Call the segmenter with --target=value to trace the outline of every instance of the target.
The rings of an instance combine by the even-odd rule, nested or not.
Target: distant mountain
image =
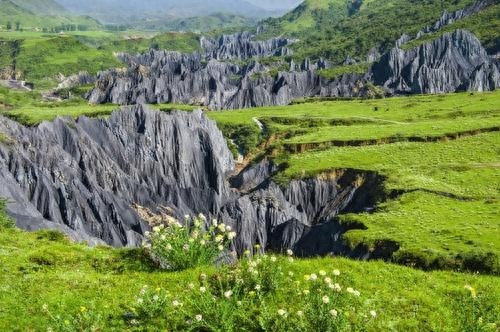
[[[283,11],[283,13],[287,12],[293,9],[299,5],[304,0],[281,0],[277,1],[261,0],[246,0],[250,3],[270,11]]]
[[[315,58],[324,57],[339,65],[352,58],[357,61],[366,61],[369,51],[383,52],[392,47],[397,39],[404,33],[414,35],[420,30],[435,23],[445,11],[450,13],[467,7],[477,2],[487,2],[488,6],[468,18],[456,22],[440,32],[441,34],[449,30],[460,28],[469,30],[478,36],[489,52],[495,52],[500,49],[498,35],[500,19],[500,2],[493,0],[451,0],[429,1],[400,0],[306,0],[294,10],[279,18],[272,18],[264,21],[260,24],[266,27],[266,32],[262,39],[278,35],[296,38],[300,40],[292,47],[296,58]]]
[[[163,31],[181,31],[202,32],[206,32],[215,30],[242,29],[246,28],[250,29],[258,23],[259,19],[238,15],[223,13],[210,14],[212,15],[182,18],[168,18],[170,19],[161,18],[144,20],[140,20],[131,24],[130,27],[134,29],[142,30]]]
[[[6,30],[8,25],[12,29],[54,28],[68,25],[79,26],[86,29],[96,29],[100,27],[100,23],[89,17],[79,16],[69,12],[63,8],[60,4],[53,0],[0,0],[0,28]]]
[[[70,0],[55,0],[65,8],[75,13],[91,16],[105,23],[116,23],[120,24],[130,22],[130,20],[159,19],[172,19],[205,16],[222,13],[251,17],[264,18],[270,16],[270,12],[243,0],[150,0],[146,1],[128,0],[110,0],[92,1]]]

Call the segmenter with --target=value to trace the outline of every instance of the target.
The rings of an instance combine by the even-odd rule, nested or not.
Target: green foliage
[[[230,138],[236,146],[240,149],[242,153],[246,155],[258,147],[262,140],[262,133],[259,127],[255,124],[227,124],[222,122],[218,122],[218,126],[223,133],[225,137]]]
[[[0,0],[0,25],[7,23],[7,30],[11,30],[14,26],[19,31],[17,24],[27,29],[55,28],[54,27],[68,24],[76,26],[84,26],[90,29],[98,29],[102,27],[97,21],[89,17],[79,16],[74,15],[66,11],[56,2],[52,0]]]
[[[444,10],[452,12],[472,4],[474,0],[417,1],[409,0],[376,0],[364,1],[358,10],[351,11],[353,1],[335,0],[309,0],[303,2],[297,9],[280,18],[271,18],[264,22],[268,29],[260,38],[267,38],[271,36],[282,35],[298,38],[299,42],[293,46],[295,58],[302,59],[306,57],[313,58],[325,57],[340,65],[348,55],[364,62],[369,50],[378,46],[382,52],[393,46],[395,41],[404,33],[414,35],[422,29],[438,20]],[[498,48],[498,41],[495,28],[499,23],[497,11],[500,5],[494,4],[487,14],[474,15],[469,19],[457,22],[457,27],[463,27],[477,33],[483,43],[490,48],[494,45]]]
[[[332,80],[346,74],[362,74],[366,73],[369,69],[370,65],[366,63],[361,64],[347,65],[331,67],[331,68],[319,70],[318,69],[317,74],[327,79]]]
[[[148,241],[145,245],[148,249],[153,260],[157,262],[160,267],[172,271],[184,270],[190,268],[212,264],[215,260],[227,247],[236,234],[231,231],[230,227],[223,224],[219,224],[213,219],[208,226],[206,218],[202,215],[194,218],[185,217],[184,226],[177,221],[169,218],[153,227],[153,233],[145,233]]]
[[[107,247],[94,247],[57,240],[38,232],[27,233],[14,229],[1,229],[0,234],[0,308],[0,329],[7,331],[14,329],[44,331],[51,327],[54,331],[93,326],[102,331],[145,330],[179,330],[225,326],[241,326],[272,327],[279,322],[288,327],[298,320],[297,312],[312,310],[314,287],[323,288],[328,287],[329,304],[338,306],[338,317],[344,317],[345,311],[353,312],[352,320],[346,322],[352,329],[414,331],[464,331],[468,324],[483,317],[483,324],[500,323],[500,316],[496,306],[500,301],[500,279],[496,277],[446,272],[425,272],[381,262],[362,262],[331,257],[318,259],[293,260],[289,257],[257,256],[242,260],[239,264],[217,268],[209,266],[177,272],[165,272],[154,269],[142,250],[134,249],[114,249]],[[41,253],[58,258],[55,264],[41,266],[31,262],[29,258]],[[463,288],[468,284],[476,290],[478,300],[476,309],[471,309],[469,292]],[[343,289],[338,298],[325,281],[328,276]],[[304,280],[304,275],[319,277],[313,282]],[[315,299],[321,305],[325,293]],[[277,312],[281,309],[286,310],[286,318]],[[229,290],[233,292],[228,298],[223,294]],[[361,292],[359,297],[354,296],[354,290]],[[371,310],[376,311],[376,317],[372,319]],[[363,314],[370,324],[366,327]],[[347,292],[347,287],[353,288],[353,293]],[[358,310],[349,310],[349,306],[355,306]],[[328,275],[323,277],[321,270],[326,271]],[[259,273],[249,271],[250,266]],[[201,315],[202,320],[198,321],[196,315]],[[243,284],[235,282],[243,278]]]
[[[0,199],[0,231],[2,231],[2,229],[15,227],[15,225],[14,221],[6,214],[5,209],[6,202],[2,199]],[[1,140],[0,142],[1,144]]]
[[[402,45],[402,49],[409,49],[431,41],[437,39],[445,33],[451,32],[457,29],[464,29],[472,32],[482,41],[483,45],[489,53],[494,53],[500,50],[500,40],[497,33],[500,29],[500,5],[493,5],[476,14],[448,25],[436,32],[431,33]]]

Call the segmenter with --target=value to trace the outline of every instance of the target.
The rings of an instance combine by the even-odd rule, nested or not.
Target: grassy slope
[[[45,330],[50,326],[54,327],[54,322],[41,308],[46,303],[54,316],[61,315],[61,321],[70,320],[85,307],[94,315],[101,314],[104,330],[122,330],[127,327],[122,316],[134,302],[142,286],[161,287],[181,299],[190,282],[196,283],[201,272],[214,273],[216,269],[211,267],[174,273],[155,271],[147,264],[139,250],[119,250],[102,247],[94,248],[69,243],[53,232],[25,233],[17,230],[0,228],[0,260],[1,264],[0,283],[0,330]],[[325,258],[321,259],[301,260],[289,263],[285,260],[278,260],[285,272],[294,271],[297,280],[302,280],[302,275],[336,268],[342,271],[340,283],[350,285],[361,292],[363,308],[375,309],[379,315],[369,331],[391,330],[418,331],[462,331],[463,320],[472,312],[470,296],[463,286],[470,283],[479,293],[476,305],[482,306],[484,322],[500,322],[499,312],[494,309],[500,300],[500,278],[445,272],[428,273],[379,262],[359,262],[343,259]],[[293,286],[278,291],[273,297],[270,312],[282,307],[292,312],[301,309],[294,306],[294,298],[298,296]],[[173,317],[159,316],[148,323],[150,330],[160,329]],[[248,307],[248,314],[254,309]]]
[[[73,15],[66,12],[58,4],[51,0],[37,1],[0,0],[0,25],[5,30],[7,22],[11,22],[14,29],[16,21],[20,23],[22,29],[41,28],[50,28],[67,24],[83,25],[90,29],[96,29],[100,27],[99,23],[91,18]]]
[[[322,102],[299,104],[289,106],[209,113],[222,126],[256,126],[252,119],[257,117],[266,124],[269,131],[278,137],[286,137],[274,141],[274,154],[278,161],[285,162],[288,168],[276,178],[282,182],[294,177],[307,177],[332,170],[349,168],[376,172],[385,177],[385,191],[403,194],[378,206],[374,214],[347,215],[340,218],[343,223],[363,223],[368,229],[349,231],[345,236],[348,243],[353,247],[361,244],[373,249],[382,240],[396,241],[400,246],[399,256],[405,253],[425,256],[427,261],[437,257],[453,260],[459,255],[491,252],[498,256],[500,252],[498,205],[500,197],[500,150],[500,134],[496,132],[479,134],[480,130],[500,126],[499,91],[491,93],[469,95],[465,93],[448,95],[401,97],[377,100]],[[453,140],[454,133],[470,130],[472,135]],[[303,152],[294,154],[283,153],[283,145],[288,150]],[[411,142],[420,138],[423,142]]]
[[[31,32],[0,32],[0,40],[6,41],[0,53],[0,69],[12,66],[15,59],[16,71],[22,73],[22,78],[36,83],[36,86],[47,87],[54,86],[54,79],[59,74],[68,75],[84,71],[94,74],[101,70],[124,65],[115,57],[114,52],[142,52],[148,50],[152,47],[161,49],[191,52],[199,48],[198,36],[190,33],[167,33],[149,37],[141,36],[133,37],[98,31],[90,31],[86,32],[75,32],[62,35]],[[17,54],[13,57],[14,40],[20,45]]]
[[[451,12],[471,4],[474,0],[415,1],[407,0],[365,0],[359,11],[355,15],[348,16],[348,2],[341,0],[308,0],[291,12],[281,18],[264,21],[268,28],[268,32],[262,38],[274,35],[282,35],[295,37],[300,40],[294,47],[295,57],[300,58],[308,57],[315,58],[322,56],[340,63],[349,55],[365,62],[366,55],[371,48],[379,46],[384,50],[392,46],[395,40],[399,38],[402,33],[414,34],[425,26],[435,23],[445,9]],[[486,45],[492,47],[496,42],[498,48],[498,37],[494,28],[499,22],[497,12],[500,5],[496,4],[488,15],[482,14],[458,24],[460,27],[468,29],[477,34]]]

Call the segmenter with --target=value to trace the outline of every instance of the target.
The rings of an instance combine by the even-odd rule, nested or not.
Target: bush
[[[231,227],[227,226],[222,223],[218,224],[216,220],[212,220],[210,225],[202,214],[195,218],[186,217],[184,225],[170,218],[167,224],[163,224],[153,227],[153,231],[145,234],[148,240],[144,246],[149,250],[151,257],[161,268],[173,271],[183,270],[194,267],[206,265],[214,263],[215,259],[227,248],[230,242],[237,234],[231,231]]]
[[[0,229],[5,228],[13,228],[15,225],[14,221],[9,217],[7,215],[5,211],[5,201],[1,199],[0,200]]]

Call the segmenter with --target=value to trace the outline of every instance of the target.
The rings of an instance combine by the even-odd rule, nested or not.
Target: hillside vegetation
[[[40,29],[45,28],[54,28],[59,27],[59,30],[66,30],[65,25],[72,25],[74,30],[93,30],[100,29],[101,25],[95,20],[89,17],[79,16],[70,13],[66,11],[56,2],[52,0],[0,0],[0,30],[30,30],[36,28]],[[10,22],[10,29],[7,27]]]
[[[215,330],[236,331],[241,329],[279,331],[297,331],[312,318],[315,326],[320,323],[330,327],[341,326],[350,330],[379,331],[383,330],[416,331],[495,331],[500,321],[500,283],[497,277],[441,272],[428,273],[380,262],[360,262],[337,258],[298,260],[283,257],[265,256],[242,264],[255,264],[259,277],[242,280],[244,287],[250,286],[249,291],[238,292],[237,284],[221,284],[222,294],[217,292],[218,286],[210,286],[215,281],[238,272],[239,266],[218,268],[207,266],[176,272],[165,272],[156,268],[147,257],[143,249],[113,249],[106,247],[91,248],[84,245],[69,243],[62,234],[51,231],[27,233],[5,226],[5,215],[0,211],[0,282],[2,286],[0,294],[0,329],[72,331],[77,330],[135,331],[154,330]],[[328,290],[328,281],[339,285],[337,290]]]
[[[474,0],[415,1],[409,0],[374,0],[356,1],[334,0],[306,0],[296,9],[280,18],[266,20],[262,24],[267,27],[266,33],[260,38],[279,35],[287,36],[299,39],[299,41],[293,48],[297,59],[309,57],[314,59],[324,57],[336,63],[341,63],[349,56],[361,61],[366,61],[366,56],[372,48],[377,47],[382,52],[393,46],[395,41],[404,33],[414,35],[420,30],[429,25],[433,25],[445,10],[452,12],[472,4]],[[495,27],[499,24],[499,17],[498,12],[500,4],[494,4],[484,13],[479,13],[466,20],[457,22],[457,26],[467,29],[478,35],[481,40],[491,52],[498,50],[498,38]]]
[[[4,72],[4,76],[12,76],[35,83],[35,87],[53,87],[57,76],[61,74],[66,76],[83,71],[96,75],[98,71],[124,66],[116,57],[115,52],[126,52],[133,53],[144,52],[152,48],[157,49],[174,50],[184,52],[192,52],[199,49],[199,36],[192,33],[167,33],[154,35],[140,34],[132,37],[124,33],[118,33],[94,31],[86,32],[69,32],[63,35],[37,32],[0,32],[0,59],[0,71]]]
[[[273,107],[210,113],[222,128],[237,128],[236,132],[226,129],[236,143],[249,141],[253,132],[255,145],[267,139],[267,153],[286,169],[276,176],[276,180],[283,183],[295,178],[306,178],[347,169],[376,173],[383,178],[385,192],[372,213],[342,215],[338,221],[355,229],[345,233],[344,240],[353,250],[363,248],[375,252],[390,248],[389,260],[426,269],[444,268],[480,270],[500,274],[500,244],[496,235],[500,229],[497,206],[500,198],[500,152],[497,148],[500,144],[500,92],[479,94],[464,93],[448,95],[401,97],[377,100],[308,102],[282,107]],[[266,137],[262,137],[253,119],[258,119],[266,125]]]

